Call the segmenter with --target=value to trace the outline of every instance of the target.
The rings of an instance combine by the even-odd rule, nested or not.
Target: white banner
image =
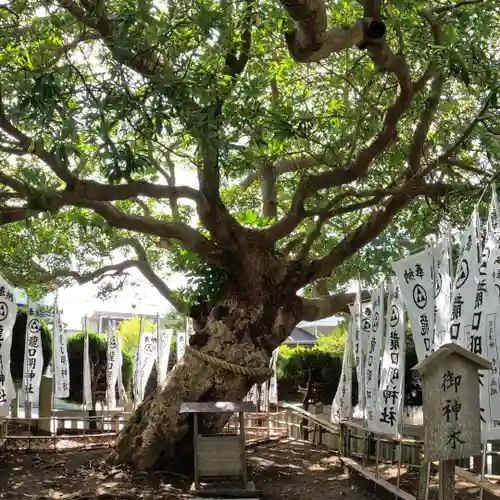
[[[268,385],[268,381],[261,383],[260,388],[260,396],[259,401],[260,411],[263,412],[268,412],[269,410],[269,396]]]
[[[430,248],[393,263],[392,267],[397,277],[407,310],[418,361],[422,361],[432,353],[434,324],[434,287],[432,279],[433,260]]]
[[[461,246],[461,250],[451,296],[451,316],[449,328],[445,342],[454,342],[466,347],[466,329],[471,328],[474,314],[474,298],[476,294],[477,282],[476,280],[477,274],[479,254],[478,249],[478,219],[476,210],[474,210],[470,223],[463,236]]]
[[[186,332],[181,331],[177,331],[179,332],[176,332],[176,344],[177,362],[179,362],[182,358],[184,356],[186,344]]]
[[[496,190],[496,186],[494,183],[492,186],[492,193],[489,212],[489,216],[488,223],[492,230],[496,241],[498,242],[500,235],[500,210]]]
[[[367,422],[369,428],[373,428],[373,417],[378,388],[379,388],[379,374],[382,351],[385,321],[384,310],[384,284],[382,283],[372,295],[372,301],[371,303],[373,315],[372,314],[371,329],[368,345],[368,350],[366,358],[365,369],[366,405]]]
[[[375,409],[373,413],[373,427],[382,433],[399,436],[401,432],[401,428],[404,393],[403,387],[405,364],[405,328],[404,305],[401,291],[398,284],[394,283],[388,286],[388,305],[386,317],[386,338],[381,370],[379,391],[378,391]]]
[[[157,384],[161,385],[166,378],[168,373],[169,357],[170,359],[171,342],[173,333],[171,329],[170,329],[160,331],[158,346],[158,355],[157,359],[158,363],[157,370]]]
[[[117,338],[118,346],[118,371],[117,382],[118,386],[119,404],[123,406],[128,402],[128,397],[123,383],[122,368],[123,364],[122,347],[122,342],[120,337],[118,334]]]
[[[372,306],[371,302],[364,302],[361,307],[362,311],[361,330],[361,347],[363,355],[362,368],[364,373],[365,369],[364,365],[364,361],[369,348],[369,343],[371,334],[372,322]]]
[[[90,358],[89,335],[87,328],[87,319],[85,316],[84,348],[83,359],[83,403],[87,409],[93,408],[92,397],[91,375]]]
[[[43,367],[43,355],[41,337],[41,331],[42,327],[41,323],[42,319],[50,319],[50,315],[36,303],[32,304],[28,302],[28,312],[25,343],[25,353],[23,371],[23,388],[27,402],[35,403],[39,403],[39,393]]]
[[[499,439],[500,435],[500,400],[498,374],[498,356],[497,327],[497,315],[500,311],[499,285],[500,281],[500,251],[497,244],[493,225],[497,219],[495,203],[491,203],[485,245],[482,254],[480,266],[475,270],[476,275],[471,277],[477,284],[472,319],[465,328],[466,345],[470,351],[491,361],[492,370],[479,371],[481,431],[483,440]]]
[[[277,376],[276,372],[277,366],[277,362],[279,355],[279,347],[273,351],[270,363],[270,368],[274,371],[269,382],[269,403],[277,405],[278,403],[278,395]]]
[[[258,403],[258,386],[257,384],[253,384],[250,390],[246,396],[245,395],[244,401],[253,403],[256,407]]]
[[[480,399],[482,408],[486,409],[482,401],[484,401],[483,394],[487,393],[489,401],[490,416],[486,414],[483,420],[487,420],[487,425],[485,431],[486,435],[481,436],[483,440],[495,440],[500,439],[500,397],[499,374],[500,346],[498,334],[500,325],[500,251],[497,243],[491,251],[487,273],[487,288],[490,299],[486,319],[486,338],[487,358],[492,364],[492,369],[479,372],[481,387]]]
[[[146,332],[142,332],[142,326],[141,329],[141,333],[139,339],[137,373],[137,395],[136,404],[139,404],[143,401],[147,384],[157,355],[156,348],[157,350],[157,338],[155,333]]]
[[[69,365],[67,347],[67,341],[61,317],[56,299],[54,306],[53,329],[53,342],[54,350],[53,355],[55,396],[59,398],[65,398],[69,397],[70,382],[69,371]]]
[[[186,317],[186,338],[189,339],[189,337],[195,333],[193,321],[193,319],[189,317]]]
[[[11,356],[12,333],[16,318],[18,308],[15,299],[13,287],[4,279],[0,275],[0,416],[8,416],[12,399],[15,399],[16,393],[11,374],[10,364]]]
[[[451,312],[451,296],[452,286],[450,252],[450,243],[451,234],[448,234],[444,240],[440,242],[432,249],[433,255],[434,307],[434,330],[433,349],[436,350],[445,343],[448,337],[449,327],[449,320]]]
[[[108,410],[114,410],[116,407],[116,389],[118,380],[119,366],[119,347],[116,330],[114,322],[108,319],[107,355],[107,368],[106,379],[107,383],[106,390],[106,402]]]
[[[358,288],[354,305],[354,325],[353,329],[354,337],[353,335],[354,358],[358,388],[358,409],[363,415],[365,407],[364,375],[363,360],[363,346],[365,342],[363,342],[362,321],[362,309],[360,285],[358,282]]]
[[[341,374],[336,393],[333,401],[331,407],[330,422],[337,423],[350,419],[352,415],[352,368],[353,346],[353,338],[355,326],[355,321],[353,317],[347,330],[346,340],[344,350]]]

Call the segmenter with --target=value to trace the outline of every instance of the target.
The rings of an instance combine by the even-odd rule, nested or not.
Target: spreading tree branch
[[[355,300],[355,293],[341,293],[319,298],[307,299],[302,299],[302,321],[314,321],[323,318],[335,315],[349,315],[349,304]]]
[[[189,310],[189,306],[178,298],[175,294],[161,278],[154,272],[148,259],[146,251],[139,241],[135,238],[127,238],[112,246],[115,249],[126,246],[131,246],[135,251],[137,255],[137,259],[127,259],[118,263],[107,265],[93,271],[86,273],[82,273],[69,269],[60,269],[50,272],[34,262],[32,264],[35,270],[40,273],[43,280],[48,283],[56,282],[62,278],[69,278],[74,280],[80,285],[91,282],[98,283],[107,278],[122,276],[128,269],[137,268],[150,283],[160,292],[162,296],[172,304],[177,311],[186,314]]]

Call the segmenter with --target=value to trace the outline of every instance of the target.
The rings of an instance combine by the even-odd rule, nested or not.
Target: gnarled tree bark
[[[273,259],[259,259],[256,251],[254,260],[261,264],[248,269],[243,274],[243,282],[231,287],[211,309],[202,329],[196,332],[190,339],[191,347],[218,359],[237,365],[252,368],[268,367],[272,351],[288,336],[290,331],[302,316],[303,302],[286,283],[284,270],[278,265],[273,267]],[[141,470],[149,469],[159,464],[163,466],[174,466],[178,462],[190,457],[193,436],[189,431],[190,422],[186,416],[179,413],[181,403],[185,401],[241,401],[246,395],[254,381],[251,377],[239,375],[202,361],[187,350],[183,359],[176,365],[162,385],[142,403],[120,434],[111,458],[116,463],[124,463]],[[226,424],[227,415],[202,419],[202,430],[218,431]]]

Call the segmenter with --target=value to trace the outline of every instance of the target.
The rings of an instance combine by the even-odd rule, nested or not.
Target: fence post
[[[346,429],[345,425],[341,422],[339,423],[340,429],[340,456],[347,456],[346,435]]]

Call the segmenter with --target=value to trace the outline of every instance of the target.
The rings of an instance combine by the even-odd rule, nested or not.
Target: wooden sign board
[[[491,364],[483,358],[475,355],[466,349],[455,344],[447,344],[420,363],[415,367],[422,375],[424,430],[424,460],[428,461],[443,460],[452,460],[480,455],[481,451],[481,435],[478,369],[490,368]]]

